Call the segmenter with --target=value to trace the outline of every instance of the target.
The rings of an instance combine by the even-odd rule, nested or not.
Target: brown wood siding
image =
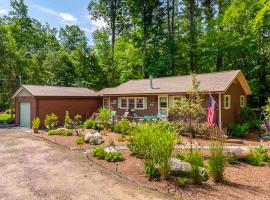
[[[236,123],[239,122],[240,118],[240,97],[241,95],[245,95],[245,93],[239,82],[240,81],[235,81],[228,89],[226,93],[222,95],[222,100],[221,98],[222,104],[222,126],[225,127],[232,123]],[[224,95],[231,95],[231,108],[229,109],[224,109]]]
[[[65,97],[61,98],[55,97],[47,98],[49,97],[39,97],[37,100],[37,116],[39,116],[41,121],[42,127],[44,124],[44,120],[46,115],[52,113],[56,114],[59,118],[59,125],[63,125],[64,124],[64,120],[65,112],[69,111],[70,116],[73,117],[78,114],[82,116],[84,120],[85,119],[91,116],[93,112],[97,112],[97,111],[100,106],[100,98],[79,98]]]

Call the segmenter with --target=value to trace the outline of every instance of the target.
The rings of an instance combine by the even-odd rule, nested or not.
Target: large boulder
[[[171,170],[171,174],[174,176],[188,176],[188,174],[192,171],[192,167],[190,163],[177,159],[172,158],[170,162]],[[202,167],[199,167],[199,172],[203,182],[208,180],[208,174],[206,169]]]
[[[96,133],[86,133],[84,136],[84,141],[87,142],[91,141],[92,140],[96,140],[97,142],[97,144],[101,144],[103,142],[101,134],[98,132],[94,132]]]

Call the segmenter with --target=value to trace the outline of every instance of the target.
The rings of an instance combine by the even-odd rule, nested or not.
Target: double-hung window
[[[230,109],[231,107],[231,96],[229,95],[224,95],[224,109]]]
[[[127,105],[127,100],[129,99],[125,98],[120,98],[120,107],[126,109],[128,104]]]
[[[136,98],[136,109],[143,109],[144,107],[144,99],[142,98]]]

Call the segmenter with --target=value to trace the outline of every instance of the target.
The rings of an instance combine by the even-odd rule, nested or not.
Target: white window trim
[[[145,97],[119,97],[120,104],[118,105],[120,105],[119,108],[122,109],[128,109],[129,107],[129,99],[134,99],[134,104],[135,104],[134,106],[134,110],[145,110],[146,108],[145,103],[146,105]],[[138,108],[137,105],[137,99],[142,99],[143,101],[143,106],[142,108]],[[126,107],[122,107],[122,99],[126,99],[127,103],[127,106]]]
[[[224,95],[224,109],[226,109],[226,110],[231,108],[231,95]],[[226,99],[228,96],[228,106],[226,106]]]
[[[108,107],[110,107],[110,98],[108,97],[104,97],[106,98],[103,98],[103,107],[105,107],[104,103],[105,101],[104,100],[107,99],[108,101]]]
[[[241,108],[245,107],[245,96],[244,95],[240,95],[240,106]]]

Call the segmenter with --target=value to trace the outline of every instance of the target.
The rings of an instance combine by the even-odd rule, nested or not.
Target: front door
[[[161,115],[162,116],[168,116],[168,96],[159,96],[159,112]]]
[[[31,122],[30,117],[31,117],[30,112],[30,103],[28,102],[21,102],[20,105],[20,126],[29,127],[30,127],[30,120]]]

